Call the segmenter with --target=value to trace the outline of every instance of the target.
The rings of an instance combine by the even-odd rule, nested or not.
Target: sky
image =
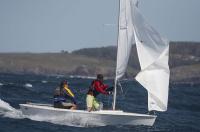
[[[0,0],[0,52],[60,52],[61,50],[72,51],[82,48],[95,47],[99,47],[111,45],[116,45],[117,41],[117,28],[119,8],[119,0]],[[160,34],[172,41],[191,41],[200,42],[200,0],[140,0],[139,8],[146,19]]]

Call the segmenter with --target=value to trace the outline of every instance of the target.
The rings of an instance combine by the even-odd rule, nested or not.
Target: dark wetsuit
[[[67,89],[58,87],[58,89],[57,87],[54,93],[54,107],[59,108],[63,108],[70,109],[74,103],[76,106],[76,100],[73,93],[72,92],[68,87]]]

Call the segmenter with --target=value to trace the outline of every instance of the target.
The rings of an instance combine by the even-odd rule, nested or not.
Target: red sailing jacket
[[[88,94],[95,96],[95,97],[100,93],[107,95],[108,95],[108,92],[106,90],[108,87],[109,86],[102,83],[102,82],[98,80],[94,80],[92,83],[88,92]]]

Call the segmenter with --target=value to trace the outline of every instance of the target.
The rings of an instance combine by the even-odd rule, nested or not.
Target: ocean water
[[[19,108],[19,104],[28,102],[39,103],[52,103],[53,92],[56,86],[58,86],[60,81],[64,79],[67,79],[76,96],[78,101],[78,105],[79,109],[85,109],[85,99],[87,90],[90,83],[92,79],[76,78],[69,78],[61,76],[46,76],[26,75],[4,74],[0,74],[0,132],[23,132],[27,131],[32,132],[54,132],[65,131],[76,132],[80,131],[85,132],[99,132],[103,131],[116,132],[132,131],[139,132],[161,132],[196,132],[200,131],[200,86],[178,85],[170,85],[169,98],[169,102],[168,111],[163,113],[157,113],[158,116],[155,123],[153,127],[143,126],[114,126],[92,127],[76,125],[69,121],[67,122],[58,121],[58,119],[46,120],[41,117],[36,119],[31,117],[24,116],[21,112]],[[120,83],[122,83],[123,91],[119,89],[117,101],[117,108],[128,112],[132,112],[147,113],[147,92],[136,82],[125,80]],[[104,107],[108,109],[111,107],[112,100],[112,96],[101,95],[99,98],[104,104]],[[113,81],[111,80],[106,80],[105,83],[112,85]]]

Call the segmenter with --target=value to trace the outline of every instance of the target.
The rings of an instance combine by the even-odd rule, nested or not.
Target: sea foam
[[[32,88],[34,86],[32,84],[28,83],[27,82],[24,86],[28,88]]]
[[[6,117],[18,119],[24,118],[24,117],[21,111],[16,109],[11,106],[6,102],[0,99],[0,115]]]

